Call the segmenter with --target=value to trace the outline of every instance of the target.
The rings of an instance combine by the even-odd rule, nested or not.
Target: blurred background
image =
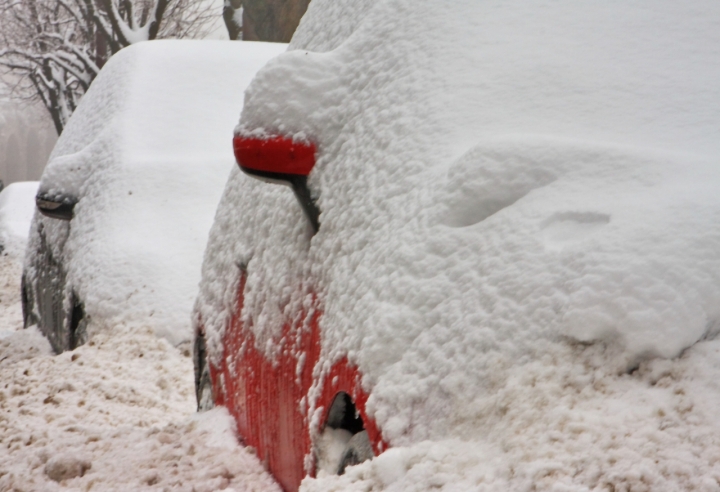
[[[114,53],[135,42],[172,38],[217,39],[232,41],[254,41],[289,42],[311,0],[22,0],[0,0],[0,181],[5,185],[15,182],[39,180],[53,146],[75,108],[103,65]]]

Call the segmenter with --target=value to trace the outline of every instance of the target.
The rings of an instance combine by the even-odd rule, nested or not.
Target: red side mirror
[[[268,138],[248,137],[236,135],[233,140],[233,147],[236,160],[242,171],[254,177],[268,181],[291,185],[299,202],[316,233],[319,228],[319,210],[307,186],[307,178],[314,166],[316,147],[312,142],[296,142],[291,138],[279,136],[275,136]]]
[[[241,169],[247,173],[274,180],[287,181],[288,177],[299,176],[308,176],[315,163],[315,145],[311,143],[297,142],[290,138],[277,136],[265,139],[254,137],[246,137],[237,135],[233,140],[233,146],[236,159]]]

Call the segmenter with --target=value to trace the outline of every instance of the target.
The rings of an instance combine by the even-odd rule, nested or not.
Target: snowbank
[[[8,254],[19,258],[24,253],[31,221],[35,210],[35,197],[38,187],[38,182],[17,182],[9,185],[0,192],[0,253]]]
[[[75,351],[53,356],[47,341],[34,326],[0,340],[0,410],[0,490],[84,491],[89,490],[116,491],[194,491],[239,490],[271,492],[279,490],[253,454],[237,444],[233,421],[224,409],[220,408],[201,414],[193,414],[195,408],[192,363],[188,354],[183,354],[147,329],[129,330],[117,329],[110,337],[103,333]]]
[[[312,1],[288,52],[272,60],[250,84],[237,133],[262,131],[312,139],[318,146],[318,162],[308,181],[322,211],[320,231],[314,237],[289,191],[232,172],[206,250],[198,312],[206,326],[211,358],[221,356],[220,340],[234,304],[239,263],[248,266],[243,316],[255,332],[258,347],[270,355],[285,317],[297,311],[311,289],[321,298],[323,351],[317,374],[344,355],[359,367],[371,396],[367,407],[393,447],[406,447],[341,478],[306,482],[307,490],[379,490],[398,459],[406,470],[388,479],[396,490],[424,490],[425,478],[446,471],[445,490],[522,488],[526,486],[585,488],[644,486],[657,490],[717,488],[720,428],[711,410],[718,400],[716,353],[720,318],[720,116],[719,7],[714,1],[583,4],[540,0],[510,6],[504,2],[382,0],[362,2]],[[469,441],[468,451],[453,440]]]
[[[90,330],[120,324],[148,325],[175,344],[191,339],[189,316],[197,290],[202,253],[214,212],[233,161],[229,138],[238,107],[242,106],[242,89],[267,60],[283,51],[286,46],[266,43],[225,43],[217,41],[170,41],[139,43],[121,51],[108,62],[88,92],[55,147],[40,184],[40,192],[51,197],[78,196],[74,219],[69,223],[38,216],[31,233],[25,269],[30,280],[36,279],[35,265],[42,234],[67,272],[66,293],[74,292],[92,323]]]

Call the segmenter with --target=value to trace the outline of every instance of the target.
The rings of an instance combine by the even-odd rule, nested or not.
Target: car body
[[[531,471],[546,454],[576,470],[567,480],[582,476],[582,452],[529,451],[553,428],[554,442],[576,442],[569,427],[550,417],[597,421],[598,439],[614,430],[610,412],[564,411],[580,402],[630,401],[631,396],[583,396],[600,370],[614,388],[656,357],[670,359],[717,333],[720,299],[719,169],[720,87],[715,60],[720,34],[713,26],[720,14],[713,2],[697,1],[685,9],[666,3],[489,2],[425,0],[421,2],[313,0],[287,52],[267,64],[250,85],[234,142],[240,168],[232,172],[209,237],[196,313],[196,372],[200,399],[226,405],[237,421],[239,434],[258,454],[286,490],[297,490],[303,477],[317,471],[340,472],[358,449],[352,440],[364,430],[373,452],[430,441],[476,442],[491,464],[504,457],[508,484],[524,465]],[[316,228],[288,190],[253,178],[290,183],[298,196],[308,196],[319,211]],[[640,380],[631,383],[640,395],[650,386]]]
[[[248,83],[256,71],[269,59],[284,50],[286,46],[263,43],[227,43],[219,41],[170,41],[144,42],[121,51],[107,63],[56,144],[40,183],[36,199],[38,210],[32,223],[23,276],[23,292],[25,325],[37,324],[57,352],[72,349],[84,342],[94,329],[114,329],[118,326],[143,325],[176,345],[191,342],[189,317],[196,292],[203,247],[232,159],[219,130],[232,122],[237,105],[242,103],[242,92],[236,88]]]

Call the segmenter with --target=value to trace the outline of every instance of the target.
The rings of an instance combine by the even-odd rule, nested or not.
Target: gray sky
[[[6,98],[0,97],[0,178],[5,185],[18,181],[38,181],[57,138],[55,131],[42,107],[35,106],[27,102],[10,101]]]

